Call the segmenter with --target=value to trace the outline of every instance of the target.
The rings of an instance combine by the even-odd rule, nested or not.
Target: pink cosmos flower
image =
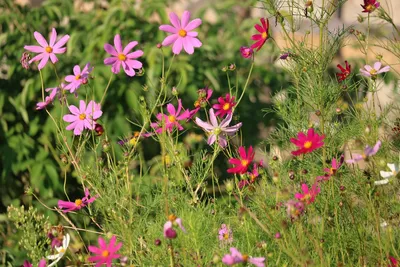
[[[262,167],[262,161],[259,162],[261,163],[253,163],[253,169],[251,172],[247,172],[249,179],[239,181],[238,185],[239,189],[243,189],[242,188],[251,184],[255,183],[258,176],[259,176],[258,169],[260,167]]]
[[[81,72],[81,70],[79,65],[75,65],[73,69],[73,71],[74,75],[70,75],[66,76],[65,81],[70,83],[64,87],[65,90],[70,90],[71,93],[73,93],[83,84],[87,83],[87,79],[90,73],[93,69],[93,67],[90,67],[90,63],[87,63]]]
[[[227,265],[230,266],[234,265],[238,263],[249,263],[254,265],[258,267],[265,267],[265,262],[264,264],[265,259],[264,257],[260,257],[254,258],[247,255],[241,254],[236,248],[232,247],[230,249],[231,254],[227,254],[222,258],[222,262]]]
[[[168,36],[163,40],[162,45],[167,46],[173,44],[172,50],[174,54],[180,54],[182,47],[189,54],[194,54],[194,47],[198,48],[202,46],[202,43],[197,39],[198,33],[193,30],[201,25],[202,21],[198,18],[191,21],[190,20],[191,13],[185,10],[180,21],[178,17],[174,12],[169,13],[170,21],[172,25],[162,25],[158,28],[161,30],[172,34]]]
[[[379,150],[381,145],[381,141],[379,139],[374,146],[375,147],[370,147],[367,145],[365,149],[363,154],[352,154],[352,159],[346,160],[346,163],[350,164],[363,160],[368,160],[369,158],[370,157],[376,154]]]
[[[313,128],[309,128],[311,129],[308,129],[307,136],[302,132],[298,132],[298,139],[292,138],[290,139],[290,143],[291,142],[300,148],[300,149],[290,152],[294,155],[297,156],[301,154],[304,154],[309,153],[323,146],[324,144],[322,140],[326,137],[323,135],[321,136],[316,133],[315,133]]]
[[[287,212],[288,216],[292,219],[296,219],[300,217],[300,216],[304,211],[304,204],[303,202],[291,199],[285,203],[286,209],[287,207]]]
[[[198,92],[198,99],[194,102],[195,109],[191,110],[189,119],[191,119],[203,106],[203,108],[207,106],[208,101],[211,97],[213,92],[213,90],[207,87],[203,89],[200,89],[196,92]]]
[[[172,239],[176,238],[177,234],[174,228],[175,225],[175,227],[177,226],[185,233],[186,233],[186,229],[183,227],[182,220],[181,218],[177,218],[174,214],[172,214],[168,216],[168,220],[164,225],[164,237],[171,239]]]
[[[55,97],[57,94],[59,90],[59,88],[57,87],[53,88],[48,88],[44,90],[47,92],[51,91],[50,95],[45,97],[45,101],[44,102],[40,102],[35,105],[37,105],[36,110],[40,110],[45,108],[54,101]]]
[[[233,242],[233,236],[232,229],[226,226],[226,224],[222,224],[220,229],[219,230],[219,240],[224,244],[229,244]]]
[[[69,106],[69,109],[72,114],[68,114],[63,116],[63,120],[71,123],[65,128],[68,130],[74,130],[74,135],[80,135],[85,128],[90,130],[94,130],[95,125],[94,121],[98,119],[102,115],[102,111],[100,109],[100,104],[95,103],[94,101],[90,101],[87,107],[85,101],[80,100],[79,110],[76,106],[72,105]]]
[[[389,256],[390,265],[389,263],[388,267],[399,267],[399,263],[398,263],[397,259],[391,256]]]
[[[115,253],[122,247],[122,242],[115,244],[116,242],[116,236],[112,236],[108,245],[103,238],[99,237],[98,240],[99,247],[91,246],[88,247],[89,251],[96,255],[92,256],[87,259],[91,262],[96,262],[96,267],[101,267],[104,263],[107,267],[111,267],[113,259],[117,259],[121,257],[121,255]]]
[[[337,172],[337,171],[342,165],[344,161],[344,155],[341,155],[341,156],[338,161],[336,158],[333,158],[331,164],[331,168],[326,168],[324,169],[325,175],[323,176],[318,176],[316,181],[329,180],[330,177],[335,175]]]
[[[33,62],[40,61],[38,68],[40,71],[46,65],[49,59],[50,59],[53,64],[59,61],[55,54],[60,54],[65,53],[66,49],[64,46],[71,36],[67,35],[63,36],[56,44],[57,32],[53,27],[49,44],[40,33],[35,31],[34,36],[36,40],[40,46],[30,45],[24,46],[24,50],[25,49],[31,52],[40,53],[32,58],[29,62],[30,65]]]
[[[46,267],[46,261],[47,260],[43,259],[38,263],[38,267]],[[23,267],[32,267],[32,265],[29,261],[25,260],[22,266]]]
[[[178,106],[177,110],[172,104],[168,104],[167,106],[167,110],[169,113],[169,115],[164,114],[160,113],[156,116],[158,120],[159,121],[155,123],[151,123],[151,126],[155,129],[156,133],[161,133],[163,130],[163,125],[165,122],[165,129],[171,133],[175,126],[178,130],[183,130],[183,128],[179,121],[185,120],[189,118],[190,114],[189,110],[186,110],[182,112],[181,113],[182,107],[181,99],[178,99]]]
[[[380,7],[380,3],[375,0],[364,0],[364,5],[361,4],[361,6],[364,10],[361,12],[369,13],[373,12],[375,9]]]
[[[106,52],[112,55],[112,57],[107,58],[103,61],[105,65],[112,65],[112,73],[118,74],[120,71],[121,64],[126,74],[131,77],[135,76],[135,70],[133,69],[138,69],[142,68],[142,63],[135,59],[142,56],[144,51],[138,50],[134,52],[130,53],[130,52],[138,43],[137,41],[133,41],[128,43],[128,44],[124,49],[122,46],[121,39],[118,33],[114,38],[114,47],[108,43],[103,46]]]
[[[226,135],[233,136],[239,129],[242,125],[241,122],[233,126],[229,126],[232,119],[232,114],[230,114],[224,119],[219,124],[217,118],[214,113],[214,110],[211,108],[209,111],[210,123],[202,121],[200,118],[196,117],[195,123],[199,126],[203,128],[206,132],[210,134],[207,143],[211,145],[218,139],[219,144],[223,149],[227,144]]]
[[[260,19],[261,25],[257,24],[254,25],[255,29],[260,33],[258,34],[254,34],[251,38],[253,39],[252,40],[256,41],[255,43],[251,45],[251,49],[255,49],[258,51],[260,50],[265,43],[269,37],[269,20],[267,19],[262,18]]]
[[[314,183],[309,191],[307,184],[302,184],[301,188],[304,194],[298,193],[295,194],[295,198],[300,200],[301,201],[307,203],[305,204],[310,204],[314,202],[315,201],[315,197],[319,194],[320,190],[317,183]]]
[[[236,105],[236,102],[234,102],[235,98],[236,97],[229,95],[231,94],[226,94],[225,98],[221,97],[218,98],[218,104],[214,104],[213,107],[213,108],[217,110],[216,115],[222,118],[223,117],[227,114],[232,114],[234,106]]]
[[[240,52],[243,58],[249,58],[253,55],[253,51],[254,52],[252,48],[243,46],[240,48]]]
[[[382,68],[382,63],[378,61],[379,62],[375,62],[373,67],[369,66],[371,65],[366,65],[365,64],[364,69],[360,69],[361,74],[366,77],[376,78],[377,75],[382,73],[390,71],[390,66],[386,66]]]
[[[93,203],[96,198],[97,197],[93,197],[89,198],[90,194],[88,189],[85,189],[85,197],[84,197],[81,199],[76,199],[75,202],[72,202],[60,200],[58,202],[58,206],[64,213],[72,211],[79,210],[84,207],[88,205],[89,203]]]
[[[241,146],[238,150],[240,156],[239,160],[235,158],[229,159],[229,163],[235,165],[234,167],[227,170],[228,173],[234,173],[243,174],[247,172],[248,167],[254,159],[255,153],[252,146],[251,145],[248,149],[247,154],[245,148]]]

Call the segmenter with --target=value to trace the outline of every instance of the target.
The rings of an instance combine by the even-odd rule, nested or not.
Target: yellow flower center
[[[229,235],[230,234],[226,233],[224,235],[223,233],[223,237],[225,240],[229,239]]]
[[[230,109],[230,103],[225,103],[222,108],[222,109],[226,111]]]
[[[249,163],[249,161],[247,160],[241,160],[241,164],[243,167],[247,167]]]
[[[365,7],[366,11],[370,12],[374,10],[375,8],[375,6],[370,4],[369,4]]]
[[[60,247],[59,253],[65,253],[66,250],[62,247],[61,249]]]
[[[168,220],[172,222],[173,222],[178,218],[173,214],[172,214],[168,216]]]
[[[196,100],[198,101],[195,101],[194,105],[196,108],[200,106],[200,101]]]
[[[79,74],[75,76],[75,79],[78,80],[81,78],[81,75]]]
[[[267,39],[268,35],[267,32],[263,32],[262,35],[261,33],[262,39]]]
[[[245,263],[246,261],[247,263],[249,256],[245,254],[243,256],[242,254],[242,259]]]
[[[308,193],[309,194],[305,194],[301,200],[304,201],[308,201],[311,197],[312,196]]]
[[[119,60],[124,61],[126,60],[126,56],[123,54],[119,54],[118,57]]]
[[[83,113],[79,115],[79,119],[82,120],[84,120],[86,118],[86,114]]]
[[[312,144],[312,142],[310,141],[306,141],[304,144],[304,148],[308,149],[311,148]]]
[[[187,33],[185,30],[181,29],[182,30],[179,30],[178,34],[180,35],[178,36],[185,37],[186,37]]]
[[[75,201],[75,205],[78,207],[80,207],[82,204],[83,203],[81,199],[76,199]]]
[[[377,72],[378,71],[372,68],[369,73],[372,75],[376,75]]]
[[[218,127],[214,129],[213,132],[215,135],[219,135],[221,133],[221,129]]]
[[[101,255],[104,257],[108,257],[110,254],[110,252],[106,250],[104,250]]]
[[[168,116],[168,118],[169,122],[174,123],[176,120],[175,116],[172,115]]]
[[[47,46],[45,49],[46,52],[48,53],[52,53],[53,49],[51,47]]]
[[[331,175],[335,175],[337,170],[336,168],[330,168],[330,173]]]
[[[133,146],[137,143],[137,139],[134,137],[129,140],[129,144]]]

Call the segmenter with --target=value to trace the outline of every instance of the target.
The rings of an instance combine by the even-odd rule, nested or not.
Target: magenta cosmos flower
[[[269,20],[267,19],[262,18],[260,19],[261,25],[257,24],[254,25],[255,29],[260,33],[258,34],[254,34],[251,38],[253,39],[251,40],[257,41],[253,44],[252,44],[250,48],[252,49],[256,49],[258,51],[260,50],[267,40],[269,36],[269,32],[268,34],[269,28]]]
[[[293,155],[297,156],[301,154],[304,154],[309,153],[323,146],[324,144],[322,140],[326,137],[323,135],[321,136],[316,133],[315,133],[313,128],[309,128],[311,129],[308,129],[307,136],[302,132],[298,133],[298,139],[292,138],[289,140],[294,144],[299,147],[299,149],[291,152]]]
[[[64,213],[72,211],[79,210],[84,207],[93,202],[96,198],[97,197],[93,197],[89,198],[90,194],[88,189],[85,189],[85,197],[84,197],[81,199],[76,199],[75,202],[72,202],[60,200],[58,202],[58,206]]]
[[[38,263],[38,267],[46,267],[46,261],[47,260],[43,259]],[[22,266],[23,267],[31,267],[33,266],[29,261],[25,260]]]
[[[376,78],[377,75],[382,73],[390,71],[390,66],[386,66],[382,68],[382,63],[380,62],[375,62],[373,67],[369,66],[371,65],[366,65],[365,64],[364,69],[360,69],[361,74],[366,77]]]
[[[364,0],[364,5],[361,4],[361,6],[364,10],[361,12],[369,13],[373,12],[375,9],[380,7],[380,3],[375,0]]]
[[[379,139],[373,148],[367,145],[365,149],[363,154],[352,154],[352,159],[346,160],[346,163],[350,164],[363,160],[368,160],[369,158],[370,157],[376,154],[379,150],[381,146],[381,142]]]
[[[90,67],[90,63],[87,63],[82,70],[81,70],[79,65],[75,65],[73,69],[73,71],[74,75],[70,75],[66,76],[65,81],[70,83],[66,85],[64,89],[66,90],[70,90],[71,93],[73,93],[83,84],[87,83],[87,79],[90,73],[93,69],[93,67]]]
[[[224,244],[229,244],[233,242],[233,236],[232,229],[225,224],[222,224],[218,234],[219,234],[219,240]]]
[[[218,98],[218,104],[214,104],[213,107],[216,111],[217,109],[216,115],[222,118],[223,117],[227,114],[232,114],[233,109],[236,104],[236,102],[234,102],[235,97],[230,95],[231,94],[226,94],[225,98],[221,97]]]
[[[142,56],[144,51],[138,50],[134,52],[130,53],[130,52],[138,43],[137,41],[133,41],[129,42],[125,48],[122,47],[121,39],[118,33],[114,38],[114,47],[108,43],[103,46],[106,52],[112,55],[112,57],[107,58],[103,61],[105,65],[112,65],[112,72],[116,74],[120,72],[121,65],[127,75],[132,77],[135,76],[135,70],[133,69],[138,69],[142,68],[142,63],[135,59]]]
[[[172,239],[176,238],[177,234],[174,228],[174,227],[178,226],[184,233],[186,233],[186,229],[183,227],[182,220],[181,218],[176,218],[178,217],[173,214],[172,214],[168,216],[168,221],[164,224],[164,228],[163,233],[164,233],[164,237],[171,239]]]
[[[178,17],[174,12],[169,13],[170,21],[172,25],[162,25],[158,28],[161,30],[172,34],[168,36],[163,40],[162,45],[167,46],[173,44],[172,50],[174,54],[180,54],[182,48],[189,54],[194,54],[194,47],[198,48],[202,46],[202,43],[197,39],[198,33],[193,30],[201,25],[202,22],[201,19],[197,18],[191,21],[190,20],[191,15],[189,11],[184,11],[181,21]]]
[[[310,189],[308,188],[307,184],[302,184],[301,187],[303,194],[301,193],[297,193],[295,194],[295,198],[307,204],[310,204],[314,202],[315,201],[315,197],[319,194],[320,190],[317,183],[314,183]]]
[[[92,256],[87,259],[91,262],[96,262],[96,267],[102,266],[103,264],[107,266],[107,267],[111,267],[113,259],[118,259],[121,255],[115,253],[122,247],[122,242],[115,244],[116,242],[116,236],[112,236],[108,245],[103,238],[99,237],[98,240],[99,247],[91,246],[88,247],[89,251],[96,255]]]
[[[176,127],[179,130],[183,130],[183,128],[179,121],[185,120],[189,118],[190,114],[189,110],[182,111],[182,106],[181,99],[178,99],[178,106],[177,110],[172,104],[168,104],[167,107],[168,115],[160,113],[156,116],[159,122],[151,123],[151,126],[155,129],[156,133],[161,133],[163,130],[163,123],[165,123],[165,129],[170,132]]]
[[[342,165],[344,161],[344,155],[341,155],[341,156],[338,161],[336,158],[333,158],[331,164],[331,168],[324,168],[325,175],[323,176],[318,176],[316,181],[329,180],[330,177],[336,175],[337,171]]]
[[[95,103],[94,101],[90,101],[87,106],[84,100],[80,100],[79,110],[76,106],[72,105],[69,106],[69,109],[72,114],[64,115],[63,120],[67,122],[72,123],[65,128],[68,130],[74,130],[74,135],[80,135],[85,128],[90,130],[94,130],[95,124],[94,120],[96,120],[102,115],[102,111],[100,109],[100,104]]]
[[[242,46],[240,49],[240,52],[243,58],[250,58],[253,54],[253,49],[249,47]]]
[[[242,145],[238,150],[240,157],[239,159],[235,158],[229,159],[229,163],[235,165],[234,167],[227,170],[228,173],[232,173],[245,174],[247,171],[248,167],[254,159],[255,153],[252,146],[251,145],[248,149],[247,154],[245,149]]]
[[[249,263],[254,265],[258,267],[265,267],[265,262],[264,264],[265,258],[263,257],[251,257],[247,255],[243,254],[243,256],[236,248],[232,247],[230,249],[231,254],[227,254],[222,258],[222,262],[227,265],[230,266],[240,263]]]
[[[40,61],[38,68],[40,71],[46,65],[49,59],[50,59],[53,64],[59,61],[55,54],[60,54],[65,53],[66,49],[64,46],[69,39],[69,35],[64,36],[56,43],[57,36],[57,32],[53,27],[49,44],[40,33],[35,31],[34,36],[36,40],[40,46],[32,46],[28,45],[23,48],[31,52],[40,53],[32,58],[29,62],[30,65],[33,62]]]

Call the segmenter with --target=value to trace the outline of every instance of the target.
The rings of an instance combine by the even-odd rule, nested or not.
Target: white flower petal
[[[376,181],[373,183],[376,185],[384,185],[389,183],[389,178],[388,180],[387,178],[382,180]]]
[[[388,163],[387,165],[392,172],[396,170],[396,167],[394,163]]]
[[[393,175],[393,173],[391,172],[384,171],[380,171],[380,173],[381,177],[386,178],[392,177]]]

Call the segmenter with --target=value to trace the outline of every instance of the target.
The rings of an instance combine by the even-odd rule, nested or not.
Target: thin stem
[[[101,99],[100,104],[102,104],[106,94],[111,83],[113,75],[112,71],[108,82],[108,83]]]
[[[254,64],[254,57],[252,63],[250,70],[245,84],[242,92],[241,95],[236,104],[236,106],[238,106],[242,98],[243,97],[249,83],[250,78],[253,70]]]

